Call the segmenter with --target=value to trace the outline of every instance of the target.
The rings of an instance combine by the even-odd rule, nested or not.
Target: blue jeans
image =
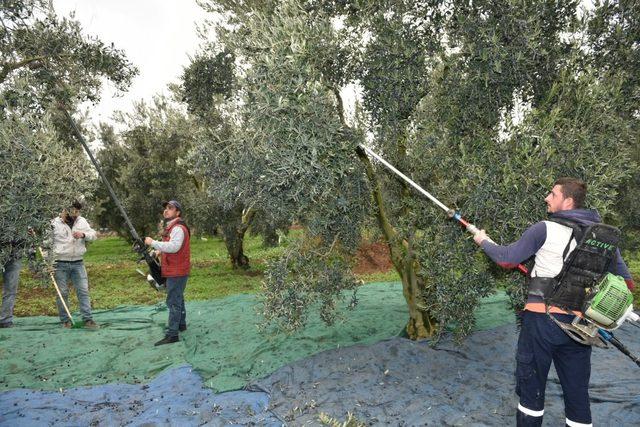
[[[0,313],[0,324],[10,324],[13,320],[13,312],[17,291],[21,266],[21,260],[19,259],[9,261],[4,265],[3,278],[3,284],[2,303]]]
[[[166,281],[167,293],[166,304],[169,310],[168,328],[165,336],[172,337],[178,336],[180,326],[186,326],[186,311],[184,301],[184,293],[187,281],[189,276],[182,276],[178,277],[168,277]]]
[[[68,262],[56,261],[55,266],[55,277],[57,284],[66,304],[70,311],[68,299],[69,290],[68,285],[68,279],[72,281],[75,288],[80,307],[81,316],[84,321],[92,320],[91,306],[90,301],[88,285],[88,276],[83,261]],[[56,300],[60,319],[63,323],[70,320],[58,296]]]
[[[590,359],[592,347],[577,343],[571,338],[545,314],[524,311],[522,315],[522,324],[518,344],[516,359],[516,392],[520,398],[517,414],[517,426],[542,426],[544,407],[546,382],[551,363],[553,362],[562,387],[565,406],[566,423],[570,421],[587,425],[591,424],[591,418],[588,389],[591,369]],[[573,319],[573,315],[553,314],[557,320],[568,323]]]

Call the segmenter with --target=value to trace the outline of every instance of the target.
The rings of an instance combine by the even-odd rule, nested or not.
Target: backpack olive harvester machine
[[[563,330],[573,339],[584,344],[605,347],[610,343],[630,358],[640,367],[640,358],[634,355],[613,335],[612,331],[618,328],[627,320],[637,322],[640,318],[633,310],[633,297],[622,277],[607,272],[588,290],[582,310],[584,317],[576,316],[572,324],[562,324],[556,321]],[[400,178],[443,210],[451,218],[455,220],[466,230],[475,236],[480,231],[476,226],[463,218],[460,213],[448,207],[369,148],[363,145],[359,145],[358,150],[375,159]],[[519,264],[516,268],[522,273],[528,276],[529,272],[525,265]],[[607,244],[591,238],[591,242],[585,243],[597,247]],[[584,236],[581,241],[586,242],[591,236]],[[548,315],[555,319],[547,309]],[[558,283],[556,288],[562,284]]]

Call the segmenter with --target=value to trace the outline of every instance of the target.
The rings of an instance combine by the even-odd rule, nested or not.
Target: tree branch
[[[348,127],[348,126],[346,122],[344,110],[344,104],[339,91],[338,88],[332,85],[328,85],[329,89],[332,91],[336,98],[336,100],[338,104],[338,113],[340,120],[342,124],[345,128]]]
[[[3,63],[0,72],[0,83],[4,82],[4,81],[10,73],[18,69],[26,66],[34,62],[42,60],[48,58],[45,56],[39,56],[30,58],[20,61],[12,63]]]
[[[387,241],[388,241],[392,257],[392,261],[397,269],[401,268],[402,257],[397,248],[390,243],[397,239],[398,234],[396,230],[390,222],[387,214],[384,200],[380,186],[380,183],[376,175],[371,162],[369,158],[364,151],[358,150],[358,156],[365,166],[366,174],[373,188],[372,192],[375,203],[377,207],[377,211],[376,215],[380,226]]]

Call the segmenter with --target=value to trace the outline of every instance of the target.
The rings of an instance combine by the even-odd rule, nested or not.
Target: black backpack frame
[[[553,287],[545,298],[546,305],[552,305],[569,310],[583,311],[585,301],[589,301],[596,291],[596,287],[609,270],[610,266],[616,255],[618,246],[621,238],[619,229],[606,224],[596,223],[586,226],[564,218],[552,218],[548,220],[572,228],[572,233],[568,243],[563,253],[563,267],[561,271],[555,278]],[[578,244],[567,258],[567,254],[574,238]]]

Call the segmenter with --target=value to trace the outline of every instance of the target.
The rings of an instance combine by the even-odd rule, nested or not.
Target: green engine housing
[[[598,286],[595,294],[585,306],[584,313],[586,317],[605,328],[615,328],[619,326],[618,321],[624,321],[625,316],[632,306],[633,302],[633,297],[622,277],[609,273],[604,278]]]

